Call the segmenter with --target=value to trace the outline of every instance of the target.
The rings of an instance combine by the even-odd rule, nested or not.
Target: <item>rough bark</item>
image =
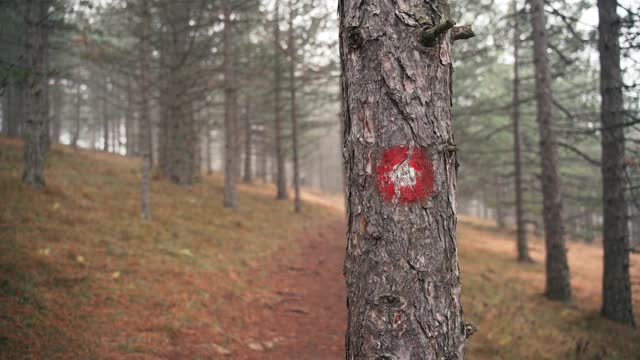
[[[296,93],[296,74],[295,74],[297,62],[295,40],[295,31],[293,26],[293,22],[295,15],[294,5],[292,0],[289,0],[288,48],[289,56],[289,81],[290,103],[291,108],[290,111],[292,131],[292,145],[293,167],[294,204],[294,210],[297,214],[301,212],[300,181],[298,147],[298,127]]]
[[[402,2],[387,0],[368,1],[339,0],[344,136],[344,157],[347,179],[348,240],[345,263],[348,316],[346,343],[346,359],[462,359],[466,342],[460,297],[461,288],[456,246],[456,154],[451,125],[451,37],[449,31],[436,32],[426,48],[418,42],[422,28],[445,23],[449,16],[448,3],[443,1],[428,4],[417,0]],[[419,192],[418,179],[426,178],[433,175],[431,187],[427,181]],[[390,154],[400,155],[394,167],[387,167]]]
[[[540,156],[542,165],[543,218],[545,234],[546,258],[546,285],[545,294],[550,299],[564,301],[569,301],[571,297],[570,275],[566,252],[564,226],[562,216],[562,201],[558,162],[558,154],[557,143],[552,114],[552,104],[551,81],[547,51],[547,36],[545,27],[544,0],[530,0],[531,9],[530,14],[534,47],[534,62],[537,109],[537,117],[540,141]]]
[[[522,154],[520,124],[520,77],[519,73],[520,57],[519,53],[520,45],[520,29],[519,27],[520,13],[517,6],[517,0],[512,1],[512,8],[514,15],[513,42],[514,46],[513,50],[514,60],[513,68],[512,109],[513,150],[514,160],[514,178],[515,200],[516,237],[517,243],[517,260],[523,262],[530,262],[531,260],[528,249],[528,243],[523,200]]]
[[[225,133],[224,170],[224,197],[223,201],[224,207],[231,208],[237,207],[236,181],[238,168],[236,154],[237,147],[236,142],[237,138],[236,129],[236,115],[237,97],[234,75],[233,54],[231,8],[230,0],[226,0],[222,3],[224,15],[223,46],[224,68],[224,128]]]
[[[48,79],[48,67],[47,56],[49,35],[48,18],[48,12],[51,0],[28,0],[26,51],[26,58],[29,74],[27,81],[26,108],[26,117],[24,125],[24,170],[22,179],[25,184],[36,187],[45,186],[44,169],[48,143],[48,118],[49,112],[47,95]]]
[[[275,0],[274,21],[274,47],[275,51],[274,58],[274,92],[275,132],[274,136],[275,144],[276,170],[276,175],[277,199],[287,199],[288,195],[286,185],[286,177],[285,154],[282,142],[282,137],[281,90],[281,53],[279,15],[279,8],[280,0]]]
[[[189,90],[189,84],[191,83],[189,61],[192,56],[193,48],[189,37],[194,35],[184,29],[190,28],[189,23],[191,19],[193,3],[173,2],[167,2],[162,12],[169,29],[161,42],[162,50],[163,82],[161,95],[163,111],[160,137],[162,146],[160,152],[162,169],[165,175],[176,184],[187,186],[194,182],[196,174],[196,130],[193,113],[193,103]]]
[[[149,76],[149,55],[150,49],[148,40],[151,33],[150,16],[151,18],[149,7],[147,0],[142,0],[142,41],[139,52],[140,80],[140,129],[142,134],[140,144],[140,151],[142,156],[141,171],[141,213],[143,218],[147,220],[151,218],[151,214],[149,202],[151,159],[151,133],[148,92],[150,91]]]
[[[632,296],[629,269],[629,237],[627,224],[628,208],[625,192],[625,153],[624,114],[619,38],[620,34],[620,19],[616,12],[617,0],[598,0],[599,20],[600,88],[602,101],[601,110],[602,177],[603,181],[603,235],[604,263],[602,316],[629,326],[635,326],[632,308]]]

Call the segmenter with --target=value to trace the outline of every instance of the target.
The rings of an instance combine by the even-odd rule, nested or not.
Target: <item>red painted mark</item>
[[[404,146],[398,146],[386,149],[377,168],[377,183],[378,189],[384,201],[389,201],[396,200],[404,203],[416,201],[423,199],[429,196],[433,189],[434,176],[433,171],[433,165],[424,149]]]

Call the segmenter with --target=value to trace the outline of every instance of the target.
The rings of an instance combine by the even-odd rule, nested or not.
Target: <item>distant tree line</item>
[[[341,190],[341,177],[326,179],[329,172],[340,173],[337,154],[322,150],[317,144],[327,142],[326,135],[338,125],[338,80],[337,63],[330,54],[335,54],[335,22],[326,4],[312,0],[295,0],[267,5],[256,0],[222,1],[117,0],[102,4],[89,1],[61,0],[6,1],[0,4],[3,30],[1,63],[2,79],[2,133],[9,137],[24,137],[27,143],[25,182],[38,186],[45,184],[44,165],[49,143],[61,143],[142,158],[142,211],[145,217],[150,216],[148,195],[151,173],[187,187],[198,180],[203,170],[211,174],[215,166],[225,174],[225,206],[236,207],[235,184],[241,179],[248,182],[258,179],[277,183],[277,198],[288,198],[288,187],[293,187],[295,209],[301,209],[299,186],[303,183],[335,191]],[[30,92],[35,83],[42,88]]]

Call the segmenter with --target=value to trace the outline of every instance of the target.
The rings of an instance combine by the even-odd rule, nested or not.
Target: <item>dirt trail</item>
[[[344,249],[345,225],[339,220],[308,231],[297,240],[300,247],[298,254],[289,258],[274,259],[275,263],[266,282],[255,285],[263,289],[268,289],[276,296],[270,301],[266,301],[262,298],[257,298],[246,305],[243,310],[246,321],[246,332],[241,336],[245,339],[244,344],[236,341],[229,358],[245,360],[252,359],[280,359],[333,360],[342,358],[344,354],[344,332],[346,321],[345,287],[342,272]]]

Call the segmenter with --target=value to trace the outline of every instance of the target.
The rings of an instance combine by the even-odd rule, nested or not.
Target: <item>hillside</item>
[[[139,193],[138,162],[114,155],[56,147],[49,154],[47,168],[47,188],[43,191],[32,190],[20,184],[21,151],[17,143],[3,141],[0,145],[0,311],[0,358],[92,358],[119,357],[130,353],[153,354],[162,357],[171,352],[173,338],[195,330],[222,344],[229,341],[223,324],[229,323],[235,300],[248,293],[247,280],[264,278],[266,260],[292,252],[295,248],[292,236],[307,225],[338,218],[335,212],[319,206],[306,206],[303,216],[295,216],[289,203],[276,202],[271,194],[258,187],[240,186],[239,209],[231,210],[222,208],[222,180],[217,177],[207,177],[198,185],[184,189],[162,180],[153,181],[151,198],[153,221],[145,222],[139,216]]]
[[[265,185],[240,185],[240,208],[232,210],[222,208],[222,179],[218,176],[204,176],[201,183],[186,189],[157,178],[152,185],[153,220],[145,223],[138,215],[138,161],[97,152],[55,147],[48,158],[46,190],[36,191],[20,185],[21,149],[18,143],[0,139],[0,359],[40,358],[45,359],[342,359],[345,317],[342,266],[345,233],[341,198],[306,192],[305,212],[294,216],[290,204],[274,200],[272,187]],[[470,340],[467,359],[640,359],[640,334],[598,318],[602,252],[595,246],[571,243],[569,252],[576,300],[571,304],[551,303],[543,298],[543,248],[541,239],[533,239],[532,252],[536,264],[520,265],[513,260],[513,234],[496,231],[491,224],[461,216],[458,227],[465,318],[479,328]],[[637,318],[640,311],[640,256],[634,255],[631,262]]]

